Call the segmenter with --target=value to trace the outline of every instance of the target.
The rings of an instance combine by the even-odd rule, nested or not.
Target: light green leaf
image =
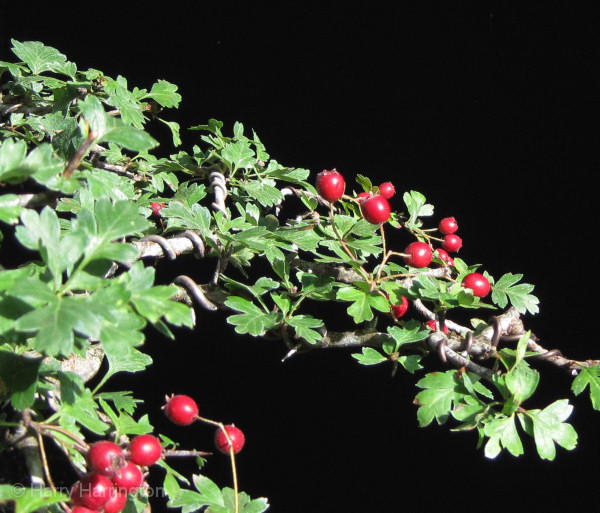
[[[353,317],[355,324],[373,319],[373,314],[372,307],[385,312],[389,311],[389,305],[387,300],[378,293],[370,291],[367,283],[356,283],[355,286],[345,286],[338,289],[336,296],[337,299],[352,302],[347,310],[349,315]]]
[[[296,315],[296,316],[287,318],[286,323],[294,328],[295,332],[298,337],[302,338],[311,344],[314,344],[324,337],[317,331],[315,329],[323,326],[323,321],[308,315]]]
[[[423,340],[428,337],[430,333],[426,330],[422,330],[422,325],[418,325],[404,326],[405,327],[393,326],[387,328],[388,334],[392,336],[396,344],[394,351],[398,351],[401,346],[408,343],[411,343]]]
[[[256,164],[255,152],[250,147],[249,142],[241,140],[243,141],[229,142],[222,151],[221,156],[224,160],[226,162],[230,164],[232,169],[235,170],[240,168],[244,168],[252,166]]]
[[[415,396],[415,401],[419,406],[417,413],[419,425],[423,427],[428,425],[435,419],[439,425],[447,421],[454,405],[459,403],[470,395],[462,383],[455,376],[455,371],[451,370],[444,373],[439,372],[429,373],[416,384],[417,387],[424,389]]]
[[[171,201],[167,207],[161,210],[161,214],[166,218],[169,228],[182,228],[200,231],[201,235],[206,235],[209,230],[211,221],[211,213],[207,208],[195,203],[190,206],[188,206],[176,201]]]
[[[404,204],[405,202],[410,217],[406,224],[410,228],[417,227],[423,224],[417,219],[422,216],[432,216],[434,209],[432,205],[426,203],[426,199],[424,195],[417,191],[412,191],[406,192],[403,196]]]
[[[577,376],[573,381],[571,389],[574,394],[578,395],[586,389],[589,385],[590,397],[594,410],[600,410],[600,364],[588,367],[581,367]]]
[[[253,180],[246,183],[244,187],[247,194],[264,206],[272,206],[278,203],[283,197],[280,191],[274,186],[274,182],[270,183],[271,181],[264,180],[260,181]]]
[[[486,423],[484,429],[484,434],[490,438],[485,446],[485,456],[491,459],[495,458],[501,451],[504,446],[513,456],[520,456],[524,451],[521,441],[516,429],[515,420],[513,415],[508,417],[498,417]]]
[[[538,371],[529,367],[529,366],[525,361],[521,361],[518,365],[505,375],[505,383],[508,389],[517,403],[520,404],[531,396],[535,391],[538,385],[540,376]]]
[[[47,46],[40,42],[34,41],[20,42],[13,39],[11,41],[13,45],[12,51],[29,67],[33,74],[39,74],[47,71],[51,71],[62,64],[66,62],[67,58],[53,47]]]
[[[390,360],[384,356],[379,352],[375,349],[370,347],[363,347],[361,353],[355,353],[351,356],[356,359],[360,364],[365,365],[374,365],[388,361]]]
[[[577,434],[573,427],[564,421],[570,416],[573,406],[569,405],[568,401],[565,399],[556,401],[542,410],[529,410],[523,413],[518,414],[526,430],[530,435],[532,431],[539,456],[543,459],[553,460],[556,454],[555,443],[568,450],[574,449],[577,443]]]
[[[230,315],[226,321],[235,326],[235,331],[242,334],[247,333],[254,336],[262,336],[266,331],[275,327],[283,318],[280,313],[265,312],[249,301],[237,296],[230,296],[224,304],[234,310],[243,313]]]
[[[8,224],[16,224],[18,221],[23,207],[20,206],[20,200],[18,196],[14,194],[6,194],[1,196],[0,197],[0,220]]]
[[[117,126],[107,129],[102,138],[102,142],[112,142],[130,150],[140,152],[149,150],[155,147],[159,144],[153,137],[143,130],[136,127],[123,125],[124,126]]]
[[[539,313],[539,298],[529,293],[534,289],[533,285],[524,283],[515,285],[524,276],[521,274],[506,273],[492,286],[492,301],[502,309],[510,302],[517,311],[522,314],[529,312],[533,314]]]
[[[181,95],[177,91],[178,87],[176,85],[164,80],[158,80],[152,87],[150,93],[148,93],[146,97],[150,97],[163,107],[171,108],[172,107],[177,108],[182,99]]]

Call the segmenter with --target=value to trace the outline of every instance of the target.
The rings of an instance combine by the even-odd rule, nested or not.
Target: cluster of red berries
[[[144,479],[143,468],[154,464],[162,457],[162,445],[157,438],[149,434],[145,434],[134,437],[126,450],[112,441],[104,440],[96,442],[90,446],[86,458],[88,473],[73,485],[69,496],[74,506],[71,513],[90,513],[94,512],[113,513],[120,513],[125,507],[128,494],[133,493],[142,486]]]
[[[360,205],[363,217],[372,224],[381,224],[387,221],[391,214],[391,208],[388,201],[395,193],[394,185],[390,182],[384,182],[378,188],[378,193],[368,192],[359,193],[355,199]],[[454,265],[454,261],[448,252],[457,252],[462,246],[462,240],[456,233],[458,226],[455,217],[445,217],[438,223],[438,230],[443,236],[442,247],[435,250],[436,256],[447,265]],[[336,169],[321,171],[316,178],[316,185],[317,191],[321,197],[330,202],[338,201],[344,195],[345,187],[345,181],[343,177]],[[415,241],[408,245],[404,251],[404,260],[407,265],[418,268],[428,267],[432,261],[433,253],[431,246],[427,242]],[[490,282],[483,274],[474,272],[467,275],[462,282],[463,286],[472,290],[474,295],[478,297],[484,297],[490,292],[491,288]],[[408,308],[408,300],[403,297],[401,305],[392,305],[391,310],[395,318],[403,316]]]
[[[379,185],[378,189],[378,193],[368,192],[363,192],[357,195],[356,200],[360,205],[363,216],[369,223],[378,225],[387,221],[391,214],[391,208],[388,201],[395,193],[394,185],[390,182],[386,182]],[[316,185],[317,191],[322,198],[332,203],[342,198],[345,190],[345,181],[342,175],[335,169],[333,170],[325,170],[318,174],[316,178]]]
[[[199,417],[199,409],[194,399],[186,395],[174,395],[166,398],[166,403],[163,407],[165,414],[170,421],[181,426],[186,426],[191,424],[197,420],[206,420]],[[217,450],[224,454],[230,454],[230,446],[235,454],[239,453],[242,449],[245,443],[245,434],[233,424],[224,426],[227,436],[220,426],[216,431],[214,440]]]

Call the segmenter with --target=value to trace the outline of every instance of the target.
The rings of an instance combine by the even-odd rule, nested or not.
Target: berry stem
[[[163,453],[165,457],[194,457],[201,456],[199,457],[209,456],[214,453],[204,451],[190,450],[181,450],[171,449],[169,450],[165,450]]]
[[[340,243],[343,249],[354,262],[358,262],[358,260],[354,254],[347,245],[340,233],[335,222],[334,213],[334,209],[332,204],[330,204],[329,209],[329,213],[330,223],[335,235]],[[367,282],[371,282],[370,275],[364,268],[361,264],[360,270],[363,275],[363,277]]]
[[[238,494],[239,490],[238,486],[237,469],[235,459],[235,454],[232,441],[227,432],[223,423],[206,418],[197,415],[196,419],[202,422],[216,426],[222,431],[228,443],[232,472],[233,479],[234,497],[234,509],[235,513],[239,513],[239,499]]]

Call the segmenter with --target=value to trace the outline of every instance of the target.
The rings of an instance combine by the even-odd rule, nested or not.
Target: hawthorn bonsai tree
[[[391,365],[394,371],[415,374],[418,425],[449,424],[455,430],[476,432],[485,457],[494,458],[503,450],[517,457],[524,452],[522,437],[532,437],[540,459],[554,460],[558,446],[570,451],[576,446],[577,434],[568,420],[573,408],[566,398],[533,410],[526,405],[540,383],[539,361],[555,364],[573,377],[571,392],[577,396],[589,387],[592,408],[600,409],[600,361],[577,361],[542,345],[522,317],[538,313],[538,299],[521,274],[489,275],[484,267],[469,264],[455,254],[462,245],[458,221],[452,217],[437,219],[424,194],[413,190],[400,193],[392,182],[374,184],[368,177],[329,170],[314,174],[305,169],[288,167],[271,158],[257,134],[238,123],[230,128],[215,120],[189,128],[198,134],[197,146],[160,159],[152,153],[159,143],[145,128],[150,119],[167,125],[174,145],[181,146],[180,127],[167,116],[182,101],[175,85],[160,79],[147,90],[130,86],[124,77],[111,78],[97,69],[81,70],[57,50],[41,43],[12,41],[16,62],[0,62],[0,244],[13,244],[22,261],[15,266],[0,262],[0,450],[23,452],[32,489],[18,487],[16,482],[0,485],[0,502],[14,502],[16,511],[141,512],[149,507],[148,475],[161,475],[168,508],[196,511],[257,513],[268,508],[267,498],[252,498],[237,488],[236,454],[244,447],[245,435],[239,427],[203,417],[191,391],[179,391],[154,407],[179,426],[206,423],[215,428],[215,449],[231,458],[232,483],[217,483],[201,472],[206,452],[186,447],[157,432],[146,414],[139,414],[139,400],[133,391],[106,391],[105,384],[118,373],[143,373],[153,360],[143,346],[148,326],[169,339],[179,329],[194,329],[197,310],[225,317],[235,333],[277,340],[288,359],[301,352],[338,347],[354,348],[353,356],[360,365]],[[157,283],[155,269],[165,260],[184,260],[196,257],[209,277],[203,284],[181,274],[170,283]],[[56,486],[47,451],[51,444],[79,476],[66,491]],[[327,302],[344,305],[346,331],[332,331],[326,324]],[[183,455],[197,460],[199,473],[184,476],[170,465],[170,458]]]

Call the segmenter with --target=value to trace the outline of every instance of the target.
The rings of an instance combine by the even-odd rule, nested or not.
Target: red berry
[[[152,465],[158,461],[162,454],[162,447],[160,441],[155,437],[149,434],[144,434],[135,437],[131,442],[130,447],[130,461],[141,466],[148,466]]]
[[[225,429],[231,441],[231,445],[235,454],[239,453],[243,448],[245,441],[245,436],[241,430],[233,425],[226,425]],[[217,449],[224,454],[229,454],[230,444],[222,429],[219,428],[215,434],[215,444]]]
[[[443,247],[445,250],[454,252],[462,247],[462,239],[455,234],[448,234],[444,236]]]
[[[76,505],[80,505],[92,509],[97,510],[101,508],[105,505],[115,492],[114,486],[111,480],[107,477],[98,473],[91,473],[75,484],[71,491],[71,499]]]
[[[440,232],[445,235],[455,233],[458,229],[458,225],[454,217],[446,217],[441,220],[438,226]]]
[[[395,189],[394,185],[390,182],[385,182],[380,185],[379,184],[379,189],[380,193],[384,198],[389,199],[395,194]]]
[[[441,248],[438,248],[434,251],[437,253],[437,257],[447,264],[448,265],[454,265],[454,261],[445,250]]]
[[[113,442],[105,440],[94,443],[91,445],[86,458],[88,470],[97,472],[109,476],[113,474],[119,469],[123,467],[125,463],[124,458],[124,454],[120,446]]]
[[[432,257],[432,251],[429,245],[423,242],[416,241],[408,245],[404,252],[407,256],[404,257],[406,263],[411,266],[416,267],[427,267],[431,263]]]
[[[125,508],[127,500],[127,494],[116,490],[112,496],[106,503],[103,508],[103,513],[120,513]]]
[[[92,509],[86,507],[81,505],[76,505],[71,511],[71,513],[98,513],[98,510]]]
[[[335,169],[330,171],[325,170],[316,175],[316,187],[319,195],[324,199],[330,202],[335,202],[341,198],[345,189],[345,181],[342,175]]]
[[[358,194],[356,198],[357,199],[359,203],[362,203],[372,195],[370,192],[362,192]]]
[[[407,311],[409,306],[409,302],[407,298],[403,296],[401,298],[401,304],[399,305],[391,305],[391,309],[393,313],[396,318],[402,317],[406,312]]]
[[[171,397],[167,397],[167,402],[163,407],[167,418],[177,425],[188,425],[195,421],[199,411],[196,402],[190,397],[186,395],[175,395]]]
[[[430,320],[425,323],[432,331],[436,331],[437,330],[437,326],[436,321],[432,320]],[[448,334],[448,328],[444,323],[444,327],[443,332],[444,334]]]
[[[391,208],[387,199],[380,195],[373,195],[362,203],[362,212],[365,219],[372,224],[380,224],[385,222],[389,219],[391,212]]]
[[[474,296],[480,297],[484,297],[490,292],[491,286],[489,281],[482,273],[473,272],[465,276],[462,282],[463,286],[472,290]]]
[[[143,474],[140,468],[132,462],[129,462],[124,468],[120,470],[112,477],[112,481],[116,488],[122,492],[127,493],[135,491],[143,483]]]
[[[152,215],[156,217],[161,217],[160,210],[165,207],[165,203],[153,202],[150,203],[150,207],[152,210]]]

